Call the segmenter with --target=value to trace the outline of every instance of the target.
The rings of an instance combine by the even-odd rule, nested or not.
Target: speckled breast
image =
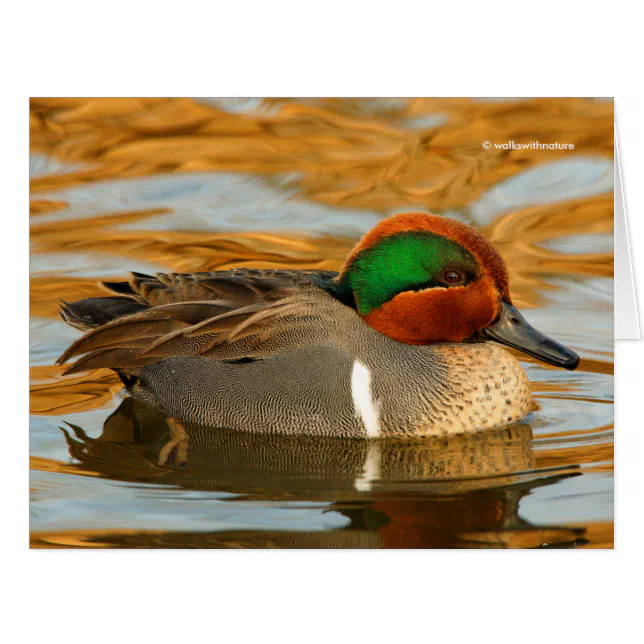
[[[435,349],[443,358],[447,368],[445,380],[446,390],[440,416],[428,412],[424,431],[431,434],[443,433],[448,434],[468,433],[505,427],[523,419],[532,410],[532,397],[530,383],[524,370],[513,355],[494,343],[443,345]],[[419,433],[425,432],[419,428]]]

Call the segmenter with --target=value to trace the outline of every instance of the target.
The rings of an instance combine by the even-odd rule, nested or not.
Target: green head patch
[[[479,262],[468,250],[449,238],[430,232],[404,232],[384,238],[373,246],[364,250],[358,254],[341,278],[339,288],[344,290],[350,288],[353,293],[358,312],[365,316],[400,293],[407,291],[464,286],[479,278],[481,274]],[[455,275],[461,279],[455,280]]]

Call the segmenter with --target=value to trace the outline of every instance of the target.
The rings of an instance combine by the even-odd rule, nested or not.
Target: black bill
[[[552,365],[570,370],[574,370],[579,365],[580,359],[578,355],[564,346],[541,333],[531,326],[514,306],[504,302],[501,315],[497,322],[486,328],[482,332],[485,337],[516,349]]]

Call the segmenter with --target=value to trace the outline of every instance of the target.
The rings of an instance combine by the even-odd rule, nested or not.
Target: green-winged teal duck
[[[62,316],[70,325],[88,332],[68,348],[58,362],[82,356],[67,368],[68,373],[106,367],[115,370],[133,396],[157,406],[177,420],[250,431],[371,438],[469,433],[507,426],[525,417],[533,407],[529,382],[519,363],[499,342],[553,365],[574,370],[580,361],[576,354],[532,328],[511,303],[507,270],[496,249],[474,229],[458,221],[423,213],[402,213],[382,220],[358,242],[340,271],[239,269],[201,273],[145,275],[133,272],[129,282],[104,282],[111,295],[62,304]]]

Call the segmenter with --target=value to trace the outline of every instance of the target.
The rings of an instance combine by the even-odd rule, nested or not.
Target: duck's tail
[[[69,325],[80,330],[85,331],[99,327],[117,318],[141,311],[149,307],[130,298],[114,296],[115,297],[101,297],[84,299],[72,303],[61,301],[60,316]]]
[[[150,307],[126,297],[109,297],[89,298],[77,301],[72,303],[61,301],[60,316],[69,325],[82,331],[88,331],[101,326],[115,319],[141,311]],[[132,387],[138,380],[136,374],[123,369],[114,369],[126,387]]]

